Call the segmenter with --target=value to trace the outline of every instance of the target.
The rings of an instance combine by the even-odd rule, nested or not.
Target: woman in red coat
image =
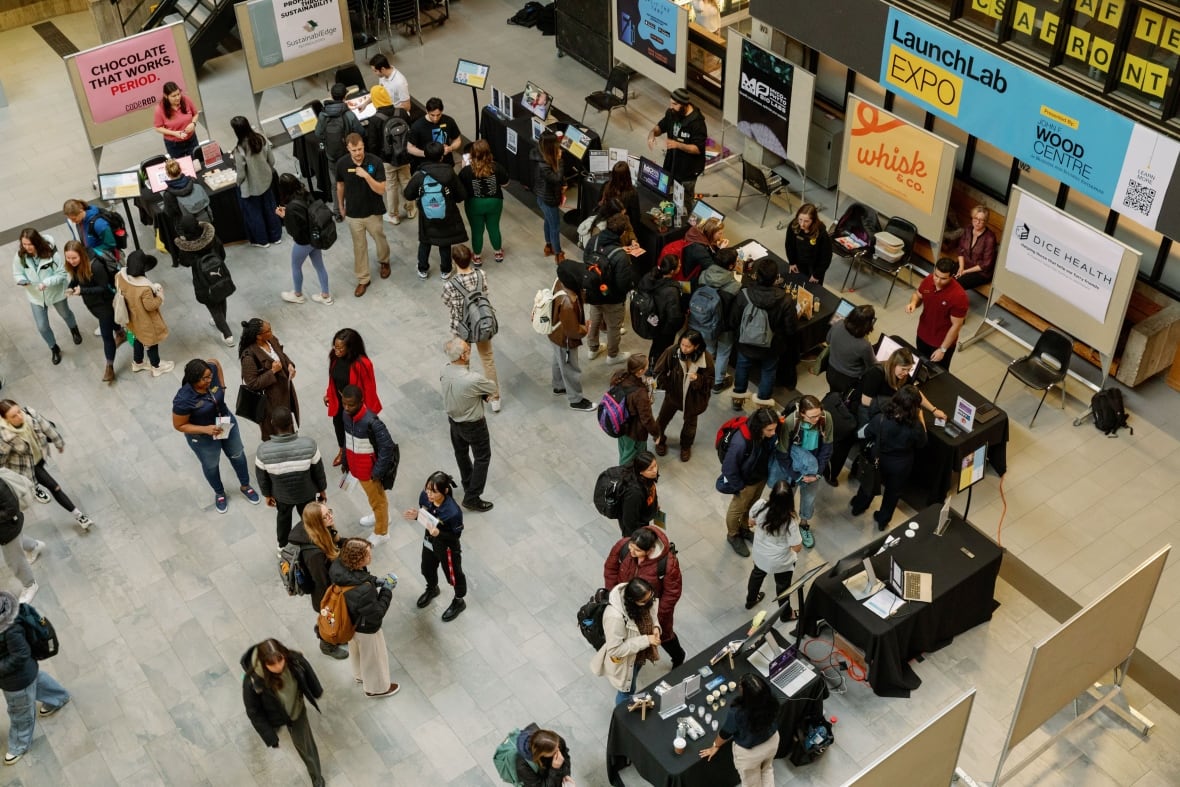
[[[333,461],[333,467],[342,464],[344,440],[342,392],[345,387],[354,385],[361,389],[365,408],[375,414],[379,414],[383,408],[377,393],[374,368],[371,361],[367,355],[362,337],[354,329],[344,328],[335,333],[329,357],[329,376],[327,388],[323,401],[333,422],[339,451]]]
[[[613,546],[604,563],[604,585],[608,590],[637,577],[648,582],[659,600],[657,616],[662,638],[661,644],[670,657],[673,670],[685,661],[685,652],[674,632],[673,621],[675,607],[682,593],[682,575],[675,550],[662,528],[650,525],[638,529],[630,537],[621,539]]]

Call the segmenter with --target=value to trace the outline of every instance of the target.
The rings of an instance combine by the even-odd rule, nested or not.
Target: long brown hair
[[[277,664],[281,659],[286,662],[285,666],[288,670],[291,666],[290,651],[282,643],[272,638],[263,641],[257,646],[256,651],[259,662],[263,665],[262,676],[265,686],[272,692],[277,693],[283,686],[282,673],[272,673],[265,665]]]
[[[557,135],[550,131],[546,131],[541,134],[538,143],[538,147],[541,155],[546,164],[556,173],[561,173],[561,150]]]
[[[539,729],[530,737],[528,746],[532,761],[538,766],[544,766],[542,759],[551,758],[557,754],[560,749],[561,737],[551,730]]]
[[[619,161],[612,167],[609,178],[602,191],[601,203],[605,204],[611,199],[617,199],[621,202],[635,190],[632,180],[629,165],[625,162]]]
[[[330,561],[338,557],[339,551],[334,538],[325,521],[324,512],[327,507],[324,503],[315,503],[305,507],[302,517],[304,527],[313,544],[319,548]]]
[[[52,257],[54,252],[54,248],[35,228],[26,228],[21,231],[20,236],[20,241],[29,240],[34,247],[35,259],[48,259]],[[22,260],[30,259],[24,250],[23,242],[18,246],[18,253]]]
[[[64,245],[63,260],[68,252],[74,252],[78,254],[80,260],[77,266],[73,268],[74,276],[77,281],[85,283],[90,281],[92,277],[92,268],[90,259],[84,244],[77,240],[70,240]],[[66,268],[70,267],[68,262],[66,262]]]
[[[495,161],[489,143],[483,139],[477,139],[471,146],[470,151],[472,172],[478,178],[492,177],[496,174]]]
[[[795,217],[791,224],[791,231],[809,238],[816,238],[822,228],[816,207],[813,203],[804,203],[798,210]],[[804,234],[801,230],[799,222],[799,217],[803,215],[808,215],[811,219],[811,227],[810,231]]]
[[[882,365],[885,373],[887,383],[892,391],[896,392],[904,385],[904,381],[898,380],[895,370],[897,366],[903,366],[912,367],[914,360],[912,352],[907,348],[902,347],[896,350],[890,355]]]

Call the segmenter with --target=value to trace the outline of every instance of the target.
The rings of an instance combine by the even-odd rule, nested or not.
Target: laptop
[[[891,588],[895,594],[908,601],[932,602],[932,574],[927,572],[905,571],[895,559],[891,557],[890,568]]]
[[[862,562],[865,570],[843,580],[843,585],[857,601],[866,599],[880,591],[885,586],[876,576],[870,558],[865,557]]]
[[[765,677],[788,698],[793,698],[807,686],[815,677],[817,673],[814,667],[804,659],[798,658],[798,652],[796,646],[792,645],[787,648],[764,667],[755,665],[759,672]]]
[[[841,299],[835,310],[835,317],[839,319],[843,319],[847,317],[855,307],[854,304],[846,299],[841,298]]]

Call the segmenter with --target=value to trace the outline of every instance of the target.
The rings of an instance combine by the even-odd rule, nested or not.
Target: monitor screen
[[[716,218],[721,221],[724,221],[725,216],[703,200],[697,200],[688,219],[689,225],[696,226],[711,218]]]
[[[201,145],[199,149],[200,159],[207,168],[214,167],[222,163],[223,159],[222,151],[219,145],[216,141],[207,141]]]
[[[489,71],[489,66],[460,58],[457,63],[456,71],[453,80],[455,84],[463,85],[478,89],[484,89]]]
[[[165,162],[148,167],[144,172],[150,189],[154,194],[164,191],[167,187],[166,182],[167,178]],[[175,159],[180,166],[183,174],[193,178],[197,177],[192,158],[185,156]]]
[[[551,95],[529,81],[521,98],[521,104],[527,110],[543,121],[548,118],[552,100]]]
[[[840,319],[845,318],[855,308],[854,304],[846,299],[841,299],[835,311],[835,316]]]
[[[316,128],[317,118],[313,109],[306,108],[281,117],[281,122],[289,137],[293,140],[313,132]]]
[[[560,144],[562,148],[568,151],[575,157],[579,159],[583,158],[590,144],[590,137],[571,123],[566,128]]]
[[[668,172],[648,159],[641,157],[639,161],[638,174],[638,182],[665,198],[671,195],[671,179]]]
[[[887,361],[891,354],[897,350],[901,349],[901,345],[887,335],[883,335],[875,356],[878,362],[883,362]]]
[[[98,177],[100,195],[105,200],[110,201],[118,199],[133,199],[139,196],[140,186],[138,172],[134,170],[128,172],[110,173],[100,173]]]

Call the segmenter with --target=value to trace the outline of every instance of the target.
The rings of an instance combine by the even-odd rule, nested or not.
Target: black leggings
[[[43,459],[36,464],[34,470],[34,475],[38,485],[46,487],[57,503],[63,507],[66,511],[71,512],[75,511],[75,505],[67,495],[63,491],[58,483],[45,468],[45,463]]]

